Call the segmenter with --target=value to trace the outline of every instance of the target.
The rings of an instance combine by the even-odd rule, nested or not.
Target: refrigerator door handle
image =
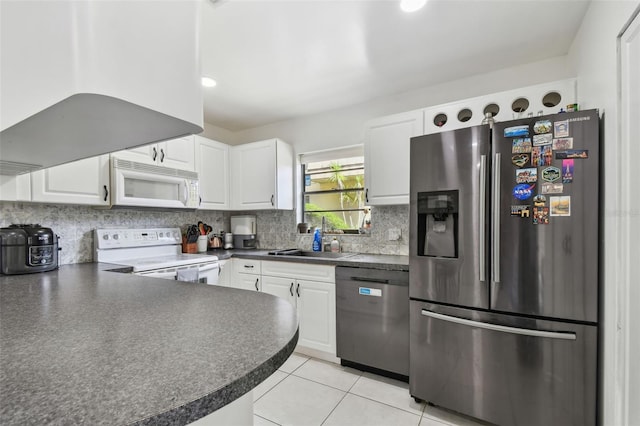
[[[500,282],[500,216],[501,212],[500,207],[500,188],[501,153],[496,153],[494,158],[493,173],[493,185],[492,194],[493,200],[492,213],[492,227],[493,231],[492,246],[492,280],[495,284]]]
[[[475,321],[457,317],[441,314],[422,309],[421,314],[428,317],[463,325],[508,333],[536,337],[569,340],[576,340],[576,334],[571,332],[553,332],[513,327]]]
[[[486,281],[486,204],[486,173],[487,155],[481,155],[480,162],[479,180],[480,184],[479,193],[480,200],[479,205],[479,281],[482,282]]]

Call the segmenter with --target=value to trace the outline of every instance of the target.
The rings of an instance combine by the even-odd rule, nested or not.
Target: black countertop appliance
[[[49,228],[43,227],[38,224],[13,224],[6,228],[0,228],[0,273],[7,275],[33,273],[50,271],[58,268],[58,236]]]

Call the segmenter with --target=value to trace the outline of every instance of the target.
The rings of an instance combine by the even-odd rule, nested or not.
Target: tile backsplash
[[[335,235],[341,244],[342,251],[378,254],[409,255],[409,205],[399,205],[397,206],[381,206],[373,207],[373,220],[370,234],[364,235]],[[257,216],[258,247],[263,248],[298,248],[311,250],[313,236],[309,234],[300,234],[296,232],[296,211],[258,211],[250,213]],[[391,230],[391,234],[399,231],[399,239],[389,240]]]
[[[230,226],[230,216],[237,214],[255,214],[257,218],[258,247],[266,249],[300,248],[310,250],[312,246],[312,234],[297,234],[296,229],[296,211],[223,212],[219,211],[169,211],[122,209],[104,210],[86,206],[41,204],[12,202],[0,202],[0,228],[15,223],[36,223],[52,229],[60,238],[60,264],[93,262],[93,230],[97,228],[120,227],[179,227],[184,231],[188,224],[202,221],[212,226],[215,232],[222,230],[228,231]],[[374,207],[372,228],[369,235],[339,235],[342,251],[363,253],[408,255],[409,225],[409,205]],[[388,240],[393,231],[400,231],[400,238],[396,240]]]
[[[0,226],[5,227],[14,223],[36,223],[52,229],[60,237],[59,244],[62,249],[60,253],[60,264],[80,263],[93,261],[93,229],[98,228],[121,227],[179,227],[185,231],[187,224],[196,223],[200,220],[212,226],[214,230],[225,229],[224,212],[210,211],[168,211],[146,210],[102,210],[86,206],[68,205],[57,205],[7,202],[0,202]]]

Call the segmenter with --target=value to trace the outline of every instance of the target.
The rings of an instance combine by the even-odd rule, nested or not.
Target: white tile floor
[[[450,425],[461,426],[476,426],[481,424],[470,419],[438,408],[416,403],[409,393],[407,383],[391,379],[311,358],[295,353],[277,371],[254,390],[254,425],[259,426],[289,425],[300,426],[314,425],[333,426],[387,425],[438,426]]]

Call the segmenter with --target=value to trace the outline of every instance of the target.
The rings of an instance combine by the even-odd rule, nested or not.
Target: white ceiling
[[[508,67],[566,54],[573,40],[588,6],[588,0],[430,0],[422,10],[412,14],[399,11],[399,0],[219,0],[215,2],[203,0],[203,17],[201,42],[203,75],[213,77],[219,84],[214,88],[205,90],[204,100],[205,122],[233,131],[349,106],[376,98]]]

